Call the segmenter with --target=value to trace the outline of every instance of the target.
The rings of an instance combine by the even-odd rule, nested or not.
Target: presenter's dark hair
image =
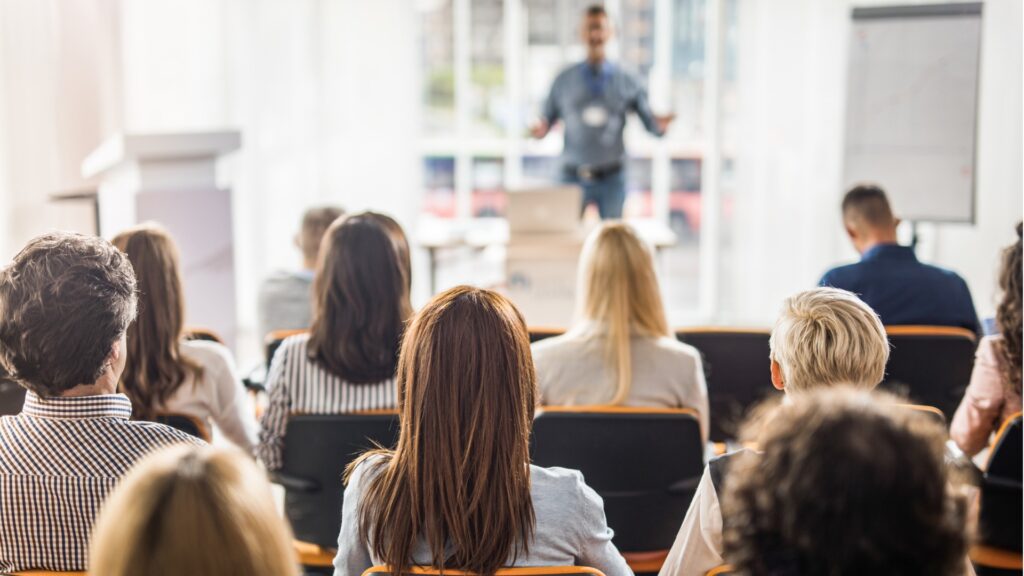
[[[314,284],[313,318],[308,346],[309,357],[350,384],[374,383],[394,378],[399,348],[406,321],[411,314],[407,265],[402,254],[409,250],[382,221],[379,214],[361,213],[341,217],[329,227],[323,238]]]
[[[127,395],[132,402],[134,418],[153,419],[157,411],[181,386],[189,375],[197,382],[203,375],[202,366],[181,354],[181,344],[184,334],[185,305],[178,250],[173,239],[167,231],[158,225],[147,223],[125,230],[113,238],[113,244],[126,254],[136,274],[140,296],[139,315],[127,332],[127,357],[118,390]]]
[[[603,4],[592,4],[587,7],[585,13],[586,17],[590,17],[603,16],[607,17],[607,11]]]
[[[114,345],[124,334],[136,313],[136,278],[127,257],[108,242],[100,238],[65,232],[55,232],[32,239],[15,257],[14,261],[0,272],[0,362],[13,380],[42,397],[54,397],[78,385],[94,383],[108,368],[106,361]]]
[[[1022,339],[1022,288],[1022,223],[1018,223],[1016,227],[1017,238],[1015,243],[1004,249],[999,277],[999,286],[1003,294],[996,312],[996,320],[1002,340],[998,350],[1002,357],[1002,368],[1007,389],[1019,396],[1022,389]]]
[[[362,539],[394,574],[408,574],[417,541],[426,540],[435,566],[489,576],[527,550],[534,532],[535,518],[530,490],[529,443],[537,395],[535,373],[524,319],[508,299],[492,291],[462,286],[450,289],[434,298],[413,318],[401,351],[398,373],[400,420],[400,436],[396,449],[371,451],[348,467],[349,474],[361,465],[377,467],[359,504],[359,528]]]
[[[953,486],[944,458],[946,431],[926,415],[898,404],[894,397],[845,388],[807,390],[745,425],[744,440],[756,439],[763,452],[738,454],[730,467],[722,500],[725,555],[738,573],[753,576],[827,574],[835,576],[874,574],[898,574],[906,576],[950,576],[962,574],[968,538],[965,528],[966,505]]]
[[[846,193],[842,202],[842,214],[845,220],[852,222],[861,222],[873,228],[878,227],[891,226],[894,218],[890,204],[886,194],[883,189],[876,185],[871,184],[857,185]]]

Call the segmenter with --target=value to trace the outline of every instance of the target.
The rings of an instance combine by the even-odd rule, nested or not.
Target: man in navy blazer
[[[820,286],[831,286],[853,292],[877,312],[885,325],[933,325],[963,327],[978,333],[979,324],[969,289],[965,281],[955,272],[919,262],[912,248],[897,244],[896,228],[900,220],[894,217],[885,192],[875,185],[860,185],[849,191],[843,199],[842,214],[845,228],[855,248],[861,255],[860,262],[834,268],[825,273],[820,282]]]

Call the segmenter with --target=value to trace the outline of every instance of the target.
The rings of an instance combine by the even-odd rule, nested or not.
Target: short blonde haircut
[[[889,354],[889,346],[885,330],[877,314],[854,294],[844,290],[822,287],[799,293],[786,299],[770,339],[771,359],[780,364],[786,390],[793,391],[843,384],[872,390],[883,379]]]
[[[245,574],[255,576],[296,576],[299,572],[290,530],[274,507],[269,485],[264,473],[246,456],[235,449],[178,445],[155,452],[139,462],[107,500],[98,518],[92,537],[89,572],[106,576],[145,574],[149,576]]]
[[[609,391],[608,404],[622,404],[628,397],[631,387],[632,370],[630,352],[630,338],[632,334],[651,337],[671,336],[662,301],[651,248],[639,237],[631,226],[623,223],[605,223],[589,236],[583,248],[579,263],[577,284],[577,324],[571,333],[580,338],[606,337],[605,355],[608,366],[615,375],[615,389]]]

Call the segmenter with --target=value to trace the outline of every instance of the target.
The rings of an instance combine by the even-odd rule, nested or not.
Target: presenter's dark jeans
[[[626,192],[625,170],[621,169],[616,172],[603,178],[586,181],[571,173],[564,174],[563,179],[565,183],[581,185],[583,192],[583,203],[581,209],[581,215],[587,205],[592,203],[597,205],[601,219],[621,219]]]

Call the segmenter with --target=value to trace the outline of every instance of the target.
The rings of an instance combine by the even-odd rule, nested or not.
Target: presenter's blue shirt
[[[881,244],[873,247],[863,254],[860,262],[831,269],[821,278],[820,285],[844,289],[854,293],[875,310],[885,325],[932,325],[962,327],[978,333],[979,324],[969,289],[965,281],[955,272],[919,262],[911,248],[894,244]]]
[[[575,167],[583,165],[598,167],[624,162],[625,158],[623,131],[629,111],[635,111],[647,130],[653,134],[660,136],[656,120],[649,106],[646,89],[637,76],[608,61],[595,65],[585,61],[567,68],[556,77],[544,106],[543,115],[550,126],[560,119],[564,125],[563,164]]]

